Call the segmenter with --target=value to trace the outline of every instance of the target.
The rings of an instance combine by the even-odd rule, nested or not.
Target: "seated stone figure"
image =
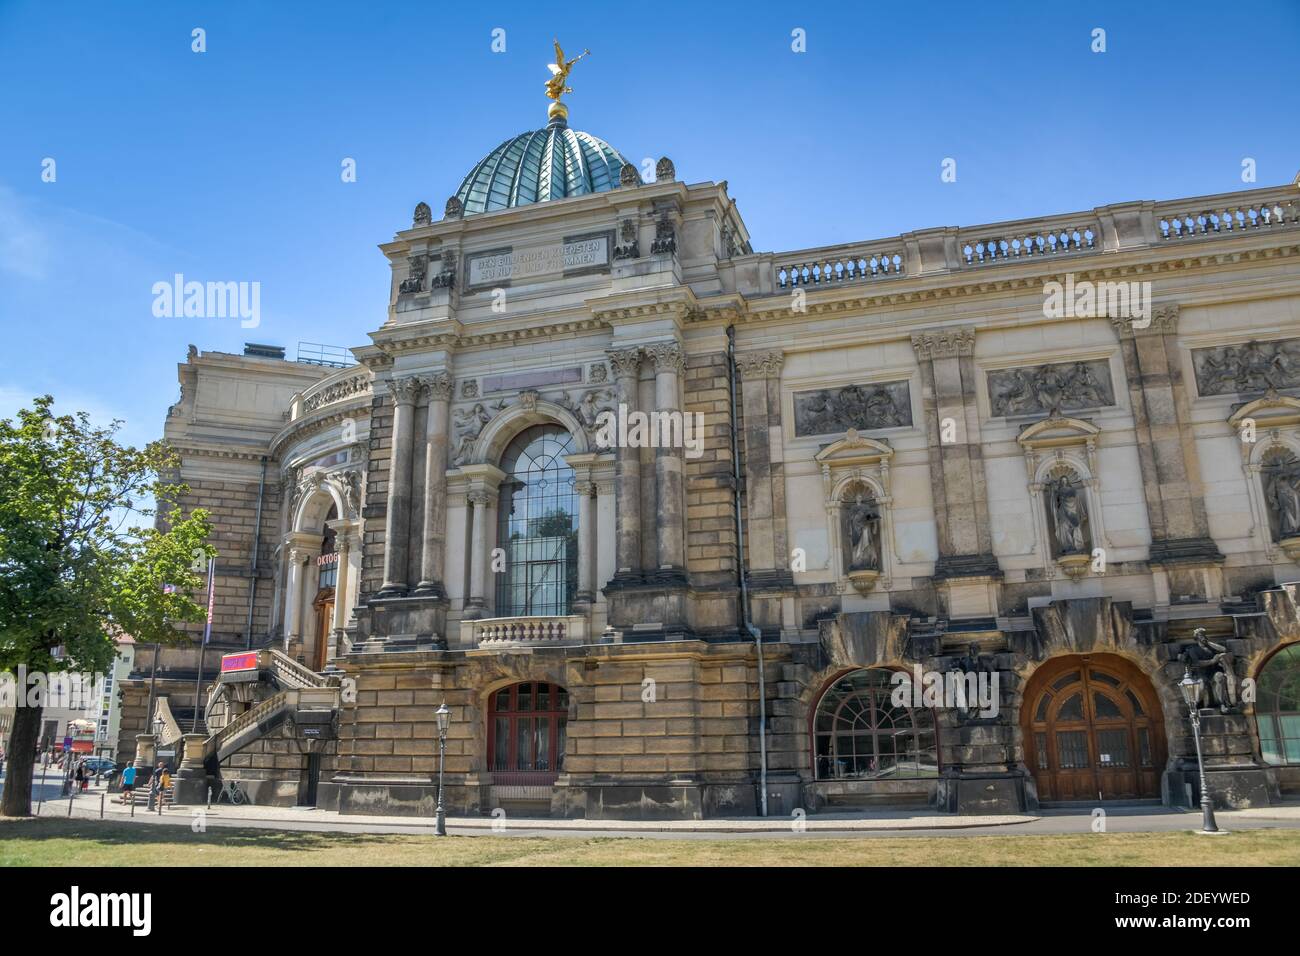
[[[1189,671],[1198,671],[1202,676],[1201,700],[1197,704],[1202,707],[1217,706],[1225,714],[1236,709],[1238,704],[1237,681],[1234,656],[1226,646],[1210,641],[1204,628],[1197,628],[1193,635],[1196,643],[1185,645],[1179,656]]]

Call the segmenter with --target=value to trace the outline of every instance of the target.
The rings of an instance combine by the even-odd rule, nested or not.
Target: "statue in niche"
[[[961,719],[968,720],[979,715],[981,710],[978,694],[972,700],[967,693],[966,674],[987,674],[991,686],[994,670],[992,663],[982,654],[979,643],[973,641],[968,643],[965,654],[954,659],[949,668],[958,678],[954,683],[956,694],[956,709]]]
[[[456,447],[453,459],[455,466],[467,462],[473,451],[473,446],[484,426],[492,419],[482,403],[476,403],[472,408],[459,410],[454,415],[454,423]]]
[[[1080,484],[1071,473],[1061,473],[1057,477],[1049,479],[1046,489],[1047,509],[1053,536],[1053,545],[1057,556],[1087,553],[1088,547],[1086,504],[1080,490]]]
[[[869,570],[880,571],[880,529],[881,517],[873,496],[865,494],[859,489],[853,498],[845,501],[842,513],[843,536],[846,548],[846,565],[848,571]]]
[[[1272,453],[1261,469],[1266,504],[1276,541],[1300,535],[1300,462],[1295,455],[1287,451]]]
[[[1198,707],[1217,707],[1226,714],[1238,707],[1238,683],[1235,671],[1235,657],[1226,646],[1209,640],[1204,628],[1196,628],[1193,634],[1194,643],[1185,645],[1179,655],[1187,670],[1199,672],[1202,676],[1201,695]]]

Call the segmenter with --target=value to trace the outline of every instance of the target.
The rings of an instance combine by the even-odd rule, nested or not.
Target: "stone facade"
[[[432,221],[426,214],[381,247],[393,270],[388,315],[347,370],[197,353],[181,368],[186,391],[166,434],[182,451],[190,504],[211,509],[218,523],[218,631],[230,647],[244,643],[252,579],[252,636],[339,687],[332,736],[308,733],[303,707],[225,759],[225,771],[269,800],[301,799],[305,761],[314,752],[320,804],[353,812],[433,812],[438,766],[435,709],[450,708],[444,780],[452,813],[541,812],[574,817],[690,817],[915,802],[957,812],[1003,812],[1086,794],[1187,804],[1199,786],[1186,708],[1177,692],[1199,627],[1218,651],[1203,669],[1248,688],[1277,649],[1300,638],[1293,583],[1300,575],[1300,486],[1288,468],[1300,450],[1300,405],[1290,348],[1300,329],[1300,190],[1293,186],[1167,202],[1125,202],[1069,217],[916,232],[885,240],[792,253],[757,253],[724,184],[626,178],[601,192]],[[861,670],[916,673],[996,679],[990,714],[950,701],[920,708],[908,753],[858,755],[876,730],[832,732],[827,693],[864,695]],[[538,613],[497,580],[517,535],[554,549],[562,534],[519,523],[526,480],[503,469],[529,435],[553,436],[564,498],[547,498],[574,550],[544,568],[564,578],[562,602]],[[1259,804],[1295,787],[1300,770],[1264,752],[1253,700],[1204,711],[1210,788],[1225,805]],[[602,445],[599,416],[641,412],[699,425],[696,442]],[[1146,282],[1146,311],[1049,309],[1053,289],[1106,288]],[[1096,692],[1076,725],[1053,689],[1072,680]],[[338,553],[336,583],[313,585],[323,536]],[[508,711],[501,691],[523,685],[551,710]],[[250,407],[218,383],[233,375],[266,383]],[[262,459],[268,462],[256,571],[250,561]],[[221,712],[221,724],[275,693],[270,686]],[[128,694],[140,706],[141,670]]]

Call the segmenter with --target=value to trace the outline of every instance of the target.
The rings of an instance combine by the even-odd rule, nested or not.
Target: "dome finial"
[[[548,109],[548,119],[556,125],[567,125],[568,110],[566,105],[560,102],[562,96],[573,91],[566,83],[567,78],[574,65],[581,59],[589,54],[589,50],[584,49],[583,53],[567,62],[558,40],[553,40],[556,62],[547,65],[553,77],[545,83],[547,97],[554,101]]]

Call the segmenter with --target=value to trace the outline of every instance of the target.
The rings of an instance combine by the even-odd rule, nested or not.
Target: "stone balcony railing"
[[[800,288],[821,289],[829,286],[870,285],[904,279],[991,270],[1007,264],[1075,259],[1203,239],[1263,234],[1267,232],[1300,229],[1300,184],[1168,201],[1121,203],[1076,213],[964,227],[944,227],[916,231],[892,238],[787,252],[759,253],[733,258],[737,293],[756,296],[780,294]]]
[[[462,646],[493,648],[554,646],[581,644],[586,642],[588,627],[586,617],[579,615],[563,616],[504,617],[460,622]]]
[[[348,366],[337,370],[295,396],[291,404],[290,415],[291,422],[331,405],[368,395],[372,389],[370,372],[366,369],[356,366]]]

